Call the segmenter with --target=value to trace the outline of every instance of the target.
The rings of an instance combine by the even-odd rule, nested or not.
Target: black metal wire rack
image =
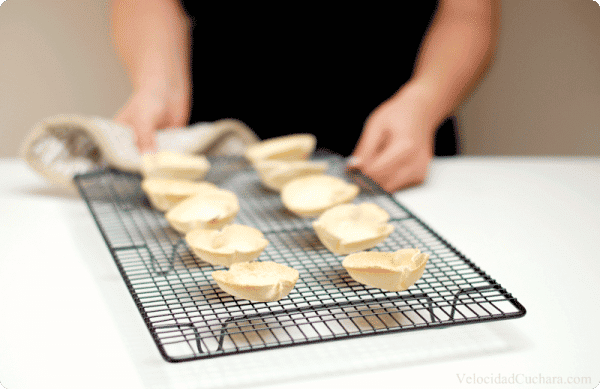
[[[372,250],[387,251],[417,247],[430,256],[425,272],[417,283],[404,292],[388,292],[362,285],[350,278],[341,264],[343,258],[328,251],[314,234],[310,219],[298,218],[285,210],[278,194],[264,188],[254,170],[240,158],[215,157],[206,180],[237,193],[241,207],[235,222],[259,228],[270,243],[258,259],[279,262],[299,270],[300,278],[291,294],[278,302],[256,303],[235,298],[220,290],[210,273],[218,268],[200,260],[191,252],[182,236],[170,227],[162,213],[152,208],[141,189],[139,176],[112,170],[106,170],[77,176],[75,180],[81,195],[87,204],[141,315],[162,356],[169,362],[180,362],[280,347],[354,337],[515,318],[525,315],[526,309],[499,284],[403,206],[363,176],[346,172],[341,157],[325,155],[330,167],[328,172],[359,184],[363,188],[355,203],[372,201],[387,210],[395,227],[392,235]]]

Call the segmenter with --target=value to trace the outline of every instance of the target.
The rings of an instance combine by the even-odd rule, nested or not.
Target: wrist
[[[435,86],[413,80],[411,80],[405,84],[393,95],[391,99],[394,103],[402,105],[409,108],[413,113],[422,117],[434,130],[448,117],[452,115],[453,109],[452,105],[444,97]]]
[[[183,77],[166,77],[162,75],[148,73],[133,83],[133,93],[153,96],[164,99],[168,99],[174,96],[182,96],[189,95],[191,91],[191,82]]]

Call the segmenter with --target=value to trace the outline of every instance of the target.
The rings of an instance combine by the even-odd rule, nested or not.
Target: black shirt
[[[200,1],[184,1],[183,6],[193,22],[193,46],[192,57],[193,83],[192,122],[234,118],[242,120],[263,139],[291,133],[314,133],[317,137],[317,147],[325,148],[343,155],[349,155],[357,142],[365,120],[371,111],[388,98],[409,79],[420,44],[436,8],[436,2],[428,1],[401,2],[383,6],[366,6],[362,3],[340,6],[329,5],[308,6],[303,3],[278,3],[246,2],[233,4],[225,2],[209,6]]]

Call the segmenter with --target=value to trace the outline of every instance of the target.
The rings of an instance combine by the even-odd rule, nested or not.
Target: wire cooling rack
[[[525,315],[525,308],[508,292],[408,210],[362,175],[346,173],[342,158],[326,155],[319,157],[330,163],[328,173],[359,184],[363,188],[354,203],[373,202],[388,211],[394,228],[392,235],[372,250],[387,251],[418,247],[430,257],[422,278],[404,292],[388,292],[362,285],[351,279],[341,264],[343,257],[331,253],[320,243],[311,226],[312,219],[299,218],[284,209],[278,194],[264,188],[254,170],[240,158],[214,158],[206,180],[237,193],[241,208],[235,222],[259,228],[270,243],[258,259],[278,262],[299,270],[300,278],[290,295],[277,302],[257,303],[235,298],[220,290],[211,277],[211,272],[220,268],[199,260],[190,250],[182,236],[170,227],[162,213],[152,208],[140,186],[141,178],[136,175],[108,170],[76,176],[75,181],[90,210],[139,311],[162,356],[169,362],[179,362],[329,340],[514,318]]]

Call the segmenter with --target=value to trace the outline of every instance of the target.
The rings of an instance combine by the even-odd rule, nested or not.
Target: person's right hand
[[[161,129],[186,126],[189,120],[191,99],[190,94],[185,91],[174,91],[167,87],[159,86],[147,86],[134,91],[126,103],[115,116],[114,120],[133,129],[135,137],[135,141],[140,153],[156,152],[156,131]]]
[[[349,168],[360,170],[378,184],[386,191],[390,193],[415,185],[421,184],[426,178],[429,164],[434,156],[434,138],[436,129],[443,114],[422,89],[408,86],[403,88],[375,109],[366,120],[362,133],[349,161]]]

